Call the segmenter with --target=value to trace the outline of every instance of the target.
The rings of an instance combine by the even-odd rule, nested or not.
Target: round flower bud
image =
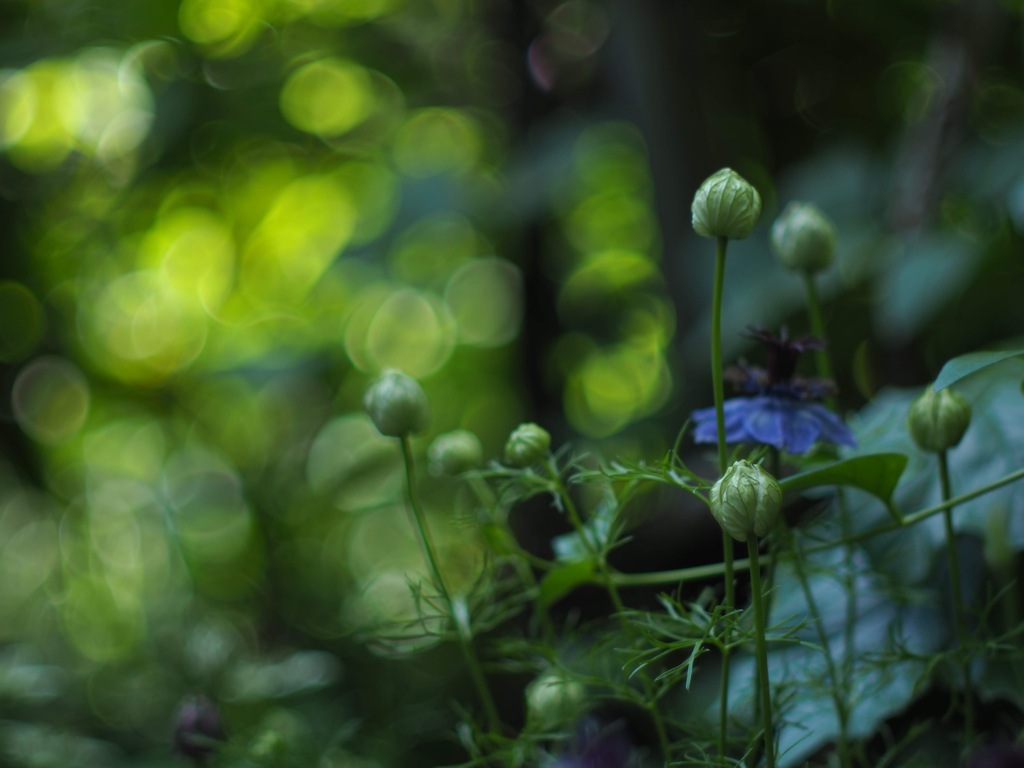
[[[782,490],[777,480],[759,465],[755,465],[745,460],[740,460],[731,465],[723,476],[712,488],[710,494],[710,505],[712,514],[726,532],[739,541],[746,541],[752,534],[759,537],[768,534],[782,506]]]
[[[562,672],[555,670],[549,670],[533,680],[526,688],[527,721],[540,731],[548,731],[557,730],[575,718],[586,699],[586,689],[583,685]]]
[[[814,273],[824,270],[833,263],[836,245],[836,231],[834,225],[822,211],[812,204],[790,202],[773,224],[771,232],[771,247],[779,261],[790,270]]]
[[[365,395],[363,405],[377,428],[384,436],[405,437],[412,433],[422,431],[426,428],[429,418],[429,406],[425,393],[417,381],[398,371],[388,369],[370,386]]]
[[[959,444],[969,424],[971,417],[971,406],[963,396],[948,388],[936,392],[930,384],[925,390],[911,405],[908,412],[907,424],[911,437],[921,450],[929,452],[939,453]]]
[[[428,449],[428,458],[431,470],[436,475],[457,475],[477,467],[483,462],[483,451],[480,441],[474,433],[466,430],[456,430],[439,436],[431,443]]]
[[[526,467],[541,461],[545,458],[550,448],[551,438],[547,431],[535,423],[525,423],[519,425],[511,434],[505,446],[504,455],[506,464],[518,467]]]
[[[723,168],[706,179],[697,191],[692,204],[692,225],[697,234],[706,237],[723,237],[731,239],[744,239],[750,235],[761,214],[761,199],[756,189],[736,172],[728,168]]]

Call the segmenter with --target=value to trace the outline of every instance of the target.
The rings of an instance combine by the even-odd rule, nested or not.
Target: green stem
[[[844,679],[840,676],[822,620],[819,608],[812,592],[799,545],[789,528],[783,523],[781,528],[786,539],[787,547],[793,560],[794,570],[802,590],[814,628],[826,662],[826,670],[829,677],[830,689],[838,721],[837,749],[840,767],[850,768],[850,756],[848,734],[848,723],[849,715],[844,696],[846,688]]]
[[[716,416],[719,476],[724,476],[728,461],[724,412],[724,383],[721,334],[721,322],[725,267],[728,239],[719,236],[716,240],[716,253],[712,303],[711,365],[714,404]],[[723,759],[726,755],[728,716],[728,697],[730,670],[730,652],[728,630],[723,640],[721,663],[720,700],[718,745],[719,754]],[[723,571],[725,586],[725,608],[727,613],[731,613],[735,606],[734,563],[733,541],[730,535],[723,530],[722,537],[723,559]]]
[[[812,335],[822,339],[827,339],[821,306],[813,274],[805,271],[803,275],[806,297],[807,309]],[[834,378],[829,354],[827,348],[816,350],[815,355],[816,366],[819,377],[830,380]],[[826,404],[831,408],[835,408],[835,399],[830,397],[826,399]]]
[[[766,621],[758,557],[758,543],[756,537],[752,536],[748,540],[748,549],[750,556],[750,572],[755,624],[754,631],[756,647],[757,665],[764,746],[764,751],[766,768],[775,768],[775,755],[772,722],[772,711],[770,685],[767,659],[766,636]]]
[[[973,698],[969,660],[967,650],[967,631],[965,614],[966,610],[962,595],[959,560],[952,518],[952,507],[944,509],[944,517],[947,551],[950,575],[954,620],[963,678],[964,693],[965,740],[969,745],[973,740]],[[949,501],[952,496],[948,464],[947,451],[942,451],[937,454],[942,497],[944,501]]]
[[[408,500],[412,518],[432,579],[440,593],[450,617],[455,624],[457,638],[472,679],[482,702],[490,731],[495,734],[500,730],[501,722],[497,709],[471,641],[471,632],[468,625],[468,616],[460,620],[459,616],[466,612],[457,608],[440,570],[436,555],[436,548],[433,542],[424,512],[420,505],[416,489],[414,462],[411,441],[407,435],[401,438],[406,475]]]
[[[722,354],[721,327],[722,301],[724,289],[724,275],[726,259],[727,239],[719,236],[716,241],[716,255],[712,302],[711,366],[713,393],[716,417],[718,461],[719,475],[724,475],[727,468],[728,458],[724,412],[724,379]]]
[[[608,565],[605,551],[599,548],[590,539],[574,502],[561,478],[553,458],[549,456],[546,462],[546,467],[550,478],[556,487],[558,495],[574,528],[580,537],[589,555],[595,562],[597,569],[597,580],[607,591],[624,632],[631,637],[636,633],[635,628],[627,619],[625,606],[621,598],[615,578],[615,574]],[[671,751],[666,729],[654,693],[653,683],[645,668],[638,670],[638,676],[644,689],[645,706],[657,734],[663,759],[666,765],[671,761]]]
[[[850,766],[850,757],[847,733],[848,714],[842,692],[848,690],[854,656],[854,631],[857,613],[857,594],[853,587],[854,571],[854,548],[848,544],[844,548],[844,584],[846,596],[846,619],[844,629],[845,658],[841,680],[837,674],[834,660],[824,638],[824,633],[816,606],[813,611],[821,642],[826,654],[840,729],[837,746],[841,766]],[[809,271],[804,271],[802,275],[804,283],[808,316],[812,335],[827,340],[824,320],[814,275]],[[815,356],[818,377],[832,381],[834,377],[829,351],[826,347],[816,350]],[[842,536],[845,540],[850,534],[845,492],[841,487],[836,494],[842,529]],[[812,606],[812,598],[803,570],[800,553],[795,547],[791,547],[801,583],[810,606]],[[835,410],[837,406],[835,397],[831,395],[824,399],[828,407]]]
[[[543,570],[552,568],[552,563],[525,550],[520,547],[508,523],[505,515],[497,512],[497,500],[493,492],[484,479],[478,476],[471,475],[466,478],[468,484],[480,504],[488,511],[490,522],[501,529],[514,549],[517,560],[516,567],[524,581],[532,586],[536,586],[537,580],[529,566],[531,565]]]
[[[812,554],[846,544],[856,543],[878,535],[909,527],[923,520],[967,502],[1024,478],[1024,468],[1008,474],[984,486],[906,516],[899,522],[893,521],[836,541],[807,548],[803,553]],[[613,578],[618,586],[651,586],[707,579],[723,574],[725,569],[724,563],[712,564],[681,569],[642,573],[614,573]],[[750,561],[746,559],[737,559],[733,564],[735,570],[748,570]]]

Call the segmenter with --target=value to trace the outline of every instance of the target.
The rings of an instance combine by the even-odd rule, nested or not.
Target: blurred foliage
[[[402,506],[400,454],[357,409],[368,379],[390,366],[422,379],[434,408],[430,437],[459,427],[475,431],[492,457],[518,422],[536,418],[557,436],[628,456],[665,452],[691,409],[711,401],[706,353],[711,253],[689,230],[689,195],[719,165],[734,165],[762,190],[768,221],[792,198],[814,201],[838,223],[840,267],[823,286],[844,407],[857,408],[887,385],[925,382],[948,358],[1024,332],[1019,306],[1024,228],[1024,91],[1019,3],[904,0],[704,0],[692,3],[609,0],[10,0],[0,4],[0,243],[0,361],[6,406],[0,485],[0,753],[10,766],[169,765],[173,715],[183,698],[198,692],[222,702],[237,765],[439,765],[463,754],[445,735],[454,717],[449,703],[467,685],[450,650],[425,640],[414,583],[426,576]],[[765,225],[729,259],[725,338],[730,359],[743,352],[739,331],[752,324],[800,326],[801,285],[772,264]],[[444,479],[425,479],[422,488],[452,583],[469,585],[480,575],[485,549],[464,520],[473,504]],[[522,722],[521,686],[511,679],[500,706],[510,722]],[[426,661],[411,663],[403,653],[427,645]],[[311,744],[299,759],[282,744]]]

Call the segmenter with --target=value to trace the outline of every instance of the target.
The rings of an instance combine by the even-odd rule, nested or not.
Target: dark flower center
[[[743,363],[726,371],[726,377],[742,393],[752,395],[769,395],[799,400],[819,400],[835,392],[834,382],[822,378],[796,376],[796,368],[800,356],[804,351],[823,349],[826,342],[810,335],[790,339],[787,327],[782,327],[778,335],[764,328],[750,329],[746,335],[762,343],[766,350],[766,368],[761,368]]]

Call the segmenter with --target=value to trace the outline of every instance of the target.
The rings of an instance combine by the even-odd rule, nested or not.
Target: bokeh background
[[[793,198],[818,203],[838,224],[840,261],[822,283],[843,409],[856,411],[885,386],[925,383],[949,357],[1024,334],[1024,21],[1018,0],[183,0],[2,0],[0,15],[0,751],[8,766],[178,765],[170,739],[179,702],[199,692],[220,702],[228,730],[269,755],[283,741],[308,745],[304,766],[430,766],[460,760],[451,702],[467,689],[451,650],[377,629],[416,610],[406,581],[423,570],[401,501],[399,456],[358,407],[367,382],[388,366],[420,378],[432,401],[431,436],[460,427],[476,432],[493,458],[516,423],[534,419],[579,450],[653,459],[670,447],[691,409],[710,403],[707,347],[712,245],[691,233],[689,200],[703,177],[728,164],[756,184],[766,204],[763,223],[749,240],[733,244],[727,268],[726,357],[748,353],[741,331],[754,324],[804,330],[801,282],[775,265],[766,244],[770,220]],[[482,557],[472,528],[454,523],[466,501],[449,481],[426,479],[424,490],[452,576],[472,580]],[[500,696],[507,719],[522,718],[515,679]]]

